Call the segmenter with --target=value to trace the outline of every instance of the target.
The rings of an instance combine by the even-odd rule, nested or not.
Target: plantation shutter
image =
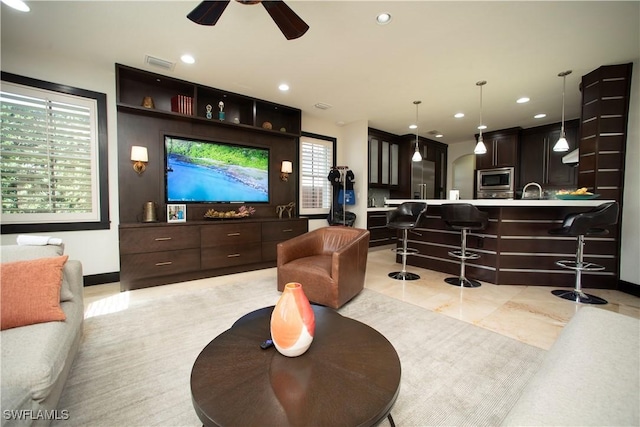
[[[99,221],[99,212],[97,183],[97,137],[96,133],[97,102],[92,99],[4,82],[0,93],[1,179],[1,190],[3,223],[26,223],[88,221]]]
[[[301,214],[321,214],[329,212],[331,205],[331,187],[328,177],[330,171],[333,164],[333,143],[329,141],[305,137],[301,140],[300,155],[301,175],[300,198],[301,203],[300,210]]]

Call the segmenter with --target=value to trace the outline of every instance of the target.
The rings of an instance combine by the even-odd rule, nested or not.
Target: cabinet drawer
[[[372,213],[368,214],[368,220],[367,224],[368,228],[371,227],[386,227],[387,220],[385,211],[381,213]]]
[[[148,253],[132,254],[121,256],[121,280],[126,281],[142,278],[163,276],[192,271],[197,271],[200,267],[200,249],[185,249],[178,251],[168,251]]]
[[[262,242],[275,241],[283,241],[307,232],[308,224],[306,220],[302,221],[294,221],[272,222],[266,222],[262,224]]]
[[[230,224],[221,224],[201,227],[201,243],[203,248],[214,247],[222,245],[245,243],[251,243],[260,242],[261,230],[261,223],[249,223],[245,224],[239,223],[232,223]]]
[[[201,249],[201,263],[202,269],[211,269],[246,264],[256,263],[261,261],[261,244],[230,244],[228,245],[221,245],[213,247],[206,247]]]
[[[178,250],[192,248],[198,248],[200,244],[199,226],[167,226],[161,227],[130,229],[121,229],[119,234],[120,242],[120,250],[121,254],[126,254]]]

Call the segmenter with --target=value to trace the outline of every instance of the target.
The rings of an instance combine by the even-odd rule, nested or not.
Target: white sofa
[[[581,307],[563,330],[558,339],[546,355],[541,367],[528,384],[519,399],[502,424],[509,426],[640,426],[640,320],[592,306]]]
[[[68,416],[57,405],[81,340],[84,314],[83,299],[83,282],[82,267],[80,261],[68,260],[63,269],[63,281],[61,295],[61,307],[66,316],[66,320],[42,323],[6,329],[1,332],[1,384],[2,426],[35,426],[50,425],[50,416],[59,417]],[[63,246],[45,245],[47,246],[1,246],[2,263],[60,256],[64,250]]]

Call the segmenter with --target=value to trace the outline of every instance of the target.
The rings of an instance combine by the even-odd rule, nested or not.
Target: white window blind
[[[301,181],[300,190],[300,213],[309,215],[312,214],[328,214],[331,206],[331,187],[328,177],[330,171],[333,164],[333,142],[325,140],[307,137],[301,137],[300,150]]]
[[[4,82],[0,92],[1,181],[2,223],[44,223],[98,221],[100,217],[98,190],[97,127],[97,100]]]

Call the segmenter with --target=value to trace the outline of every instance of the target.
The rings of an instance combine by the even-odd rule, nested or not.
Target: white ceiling
[[[112,70],[115,62],[299,108],[309,115],[338,124],[368,119],[369,126],[397,134],[414,133],[407,127],[416,120],[413,100],[420,100],[419,135],[432,138],[428,131],[439,130],[445,135],[439,140],[448,144],[472,140],[479,121],[479,79],[488,81],[483,90],[483,118],[489,131],[516,126],[528,127],[561,121],[562,79],[556,74],[569,68],[574,72],[567,77],[566,118],[578,118],[580,95],[578,87],[581,76],[603,65],[631,62],[640,57],[640,2],[586,1],[491,2],[433,1],[286,1],[289,6],[311,27],[300,39],[287,41],[261,5],[245,5],[232,1],[215,27],[198,26],[185,18],[199,1],[27,1],[32,10],[27,14],[14,11],[2,4],[2,49],[32,54],[47,53],[73,61],[91,61]],[[177,63],[171,72],[144,64],[145,54]],[[376,25],[374,16],[383,11],[391,13],[393,22],[385,26]],[[188,52],[197,58],[194,65],[181,64],[179,57]],[[319,102],[333,105],[328,111],[313,108]],[[282,81],[292,88],[285,94],[277,89]],[[514,103],[521,95],[532,98],[528,104]],[[533,119],[534,113],[547,113],[546,119]],[[462,120],[452,117],[457,111],[467,114]],[[3,61],[2,70],[11,71],[11,65]]]

